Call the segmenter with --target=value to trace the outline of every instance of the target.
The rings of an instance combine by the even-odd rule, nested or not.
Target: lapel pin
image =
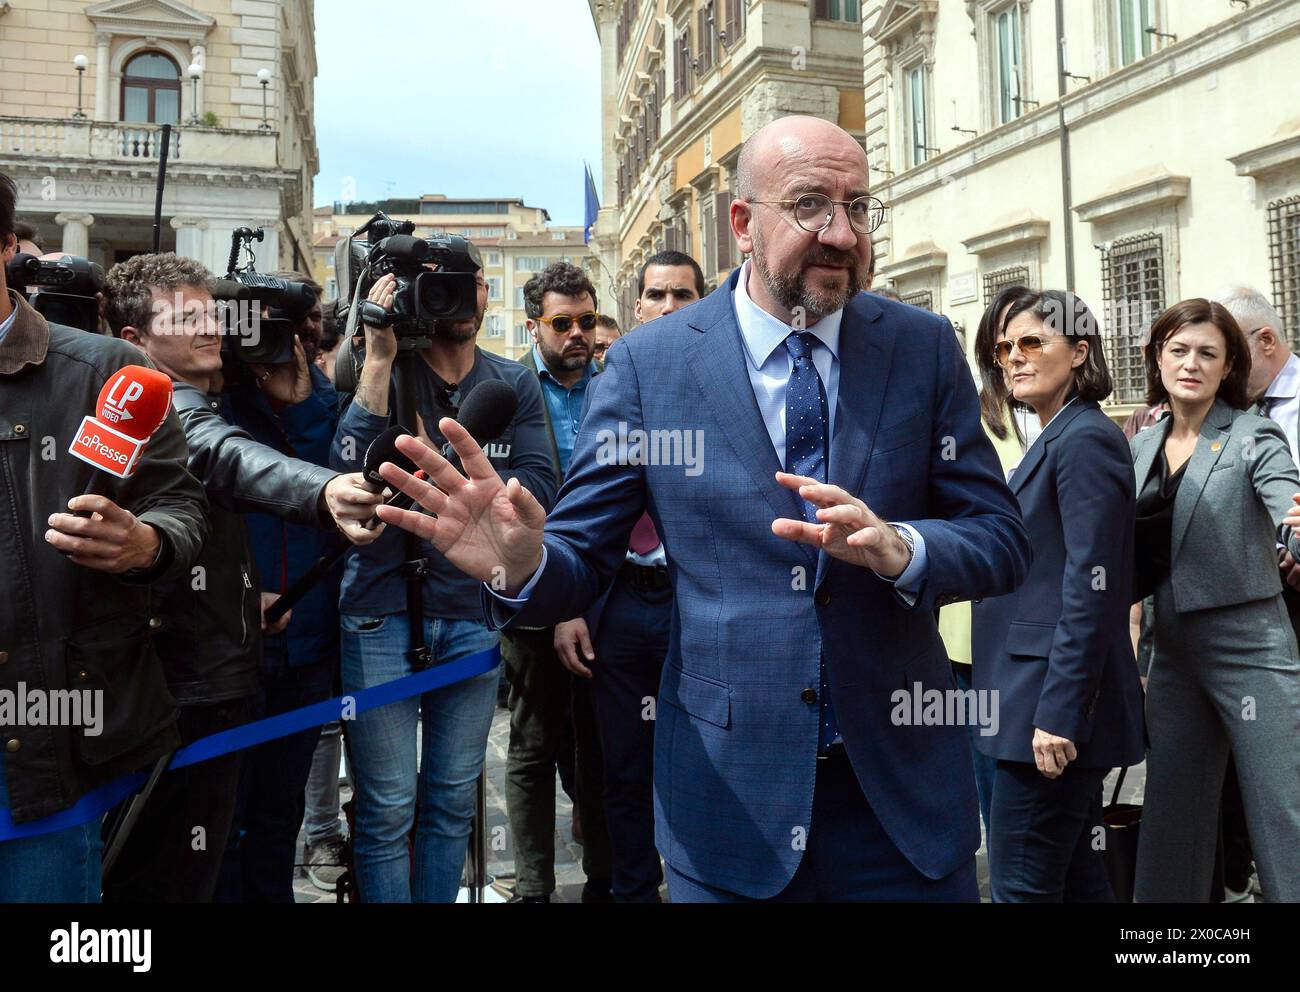
[[[1218,452],[1222,447],[1222,442],[1213,442],[1210,451],[1214,452]]]

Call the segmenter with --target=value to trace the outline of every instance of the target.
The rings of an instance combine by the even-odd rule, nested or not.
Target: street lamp
[[[188,70],[188,74],[192,82],[193,88],[192,111],[189,123],[193,125],[201,124],[201,120],[198,113],[198,84],[203,72],[202,66],[196,62],[189,65]]]
[[[88,66],[88,59],[86,55],[82,54],[77,54],[74,58],[73,62],[75,70],[78,74],[78,92],[77,111],[71,116],[76,120],[85,120],[87,117],[82,108],[83,102],[83,84],[84,74]]]
[[[267,105],[267,93],[269,84],[271,77],[271,71],[267,68],[258,69],[257,78],[262,88],[263,98],[263,120],[261,125],[259,125],[259,130],[266,131],[272,130],[269,120]]]

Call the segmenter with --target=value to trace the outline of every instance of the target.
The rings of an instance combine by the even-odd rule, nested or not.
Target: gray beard
[[[861,281],[857,269],[849,268],[849,283],[844,291],[827,294],[809,287],[806,283],[802,271],[789,275],[774,273],[768,268],[760,245],[756,242],[752,257],[755,268],[768,292],[783,308],[792,313],[803,312],[810,322],[842,309],[861,289]]]

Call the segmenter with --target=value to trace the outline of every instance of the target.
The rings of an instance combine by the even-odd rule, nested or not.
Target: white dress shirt
[[[745,261],[732,297],[747,360],[747,370],[761,415],[780,464],[785,465],[786,430],[785,421],[787,388],[793,368],[793,359],[783,344],[794,328],[759,307],[749,296],[746,286],[753,262]],[[830,421],[828,428],[833,438],[840,374],[838,355],[843,308],[823,317],[814,325],[804,329],[815,337],[812,358],[826,391]],[[907,532],[913,543],[912,558],[907,567],[892,583],[905,600],[913,603],[928,569],[924,537],[908,524],[893,524]],[[502,604],[519,607],[527,600],[546,566],[546,551],[544,546],[542,563],[516,598],[505,597],[486,586]]]
[[[9,316],[0,323],[0,344],[2,344],[16,320],[17,310],[17,306],[11,308]]]
[[[1265,396],[1269,403],[1268,417],[1279,425],[1286,435],[1293,459],[1300,465],[1300,447],[1297,436],[1300,425],[1300,358],[1293,353],[1265,392]]]

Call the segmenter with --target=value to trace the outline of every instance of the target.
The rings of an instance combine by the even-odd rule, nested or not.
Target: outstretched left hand
[[[911,560],[911,551],[893,527],[873,513],[865,503],[837,486],[821,483],[814,479],[778,471],[776,478],[779,484],[795,491],[803,499],[819,507],[816,515],[821,524],[781,517],[773,521],[772,530],[779,537],[820,547],[830,555],[855,565],[871,569],[883,577],[893,579],[902,574]]]

